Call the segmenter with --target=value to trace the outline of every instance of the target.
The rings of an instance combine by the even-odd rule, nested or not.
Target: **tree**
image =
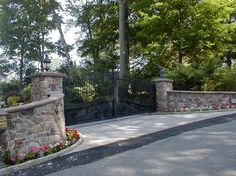
[[[119,67],[119,33],[121,41],[120,66],[121,73],[125,75],[124,69],[131,74],[145,79],[149,79],[158,76],[160,68],[165,67],[169,76],[180,82],[179,88],[184,88],[194,90],[199,90],[216,78],[210,76],[217,74],[219,69],[227,65],[227,69],[234,68],[236,34],[235,16],[236,12],[236,5],[235,0],[166,0],[151,1],[141,0],[138,1],[124,0],[117,1],[107,0],[86,1],[75,1],[71,3],[70,10],[71,14],[76,17],[75,25],[80,27],[77,43],[78,49],[80,56],[84,58],[88,72],[92,70],[102,71],[117,68]],[[118,31],[120,26],[120,34]]]
[[[3,78],[7,77],[8,74],[12,68],[12,64],[10,64],[9,60],[6,60],[4,54],[4,53],[0,55],[0,77],[4,77]]]
[[[117,51],[118,51],[118,38],[119,34],[118,29],[119,24],[118,21],[118,2],[111,0],[105,0],[89,1],[75,3],[71,2],[68,6],[68,11],[70,11],[71,15],[75,17],[74,25],[81,29],[78,31],[77,42],[78,52],[85,60],[85,65],[92,70],[103,71],[107,71],[110,69],[116,69],[119,58]]]
[[[127,37],[128,35],[128,9],[127,2],[124,0],[119,0],[119,31],[120,49],[120,77],[123,78],[129,75],[129,42]]]
[[[134,1],[131,6],[136,15],[136,27],[137,31],[136,35],[138,40],[139,40],[137,44],[141,46],[140,50],[144,53],[142,57],[145,57],[146,63],[143,69],[144,74],[149,77],[153,77],[157,75],[157,71],[160,66],[168,68],[175,67],[180,64],[189,64],[194,68],[198,69],[205,62],[206,62],[213,57],[217,58],[223,56],[228,47],[227,44],[223,40],[235,26],[235,24],[226,24],[225,21],[227,21],[234,7],[230,7],[233,5],[231,0],[217,1],[207,0],[199,1],[187,0],[149,1],[141,0],[139,1]]]
[[[43,60],[45,53],[48,53],[53,48],[52,43],[48,40],[47,36],[51,30],[55,29],[55,24],[51,17],[52,15],[52,9],[46,1],[29,1],[25,0],[17,1],[5,0],[1,0],[0,3],[1,16],[0,17],[0,44],[4,51],[6,55],[5,56],[9,59],[11,63],[17,63],[15,70],[19,70],[20,80],[20,88],[22,88],[24,71],[25,73],[27,63],[34,62],[39,60],[41,67],[41,71],[43,71]]]
[[[59,3],[57,1],[53,0],[50,0],[48,1],[51,7],[53,14],[53,20],[55,21],[56,27],[60,35],[60,40],[57,42],[58,54],[61,55],[66,58],[66,64],[68,68],[68,73],[70,77],[72,68],[71,68],[73,63],[72,63],[70,54],[71,46],[68,45],[65,38],[62,28],[62,24],[63,22],[62,18],[59,14],[60,11],[63,10]],[[58,13],[55,9],[60,10]],[[63,45],[62,46],[62,47],[59,46]]]

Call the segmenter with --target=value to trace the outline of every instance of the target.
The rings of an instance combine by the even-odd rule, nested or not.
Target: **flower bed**
[[[3,160],[6,164],[11,165],[22,163],[27,161],[30,160],[38,158],[52,154],[62,150],[72,145],[78,141],[80,137],[79,133],[77,129],[72,129],[66,128],[66,140],[55,144],[56,145],[50,145],[40,146],[30,147],[29,149],[29,153],[25,154],[26,155],[21,155],[15,151],[5,151],[2,156]]]

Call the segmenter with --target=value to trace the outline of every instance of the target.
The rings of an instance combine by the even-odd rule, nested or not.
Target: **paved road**
[[[191,123],[209,119],[211,122],[211,118],[233,114],[236,114],[236,111],[225,111],[221,112],[212,112],[210,113],[206,112],[202,112],[186,114],[176,113],[178,114],[170,114],[162,115],[154,114],[152,115],[148,114],[144,114],[115,119],[104,121],[92,123],[77,125],[70,127],[76,128],[83,134],[84,138],[82,145],[81,145],[70,152],[71,153],[77,152],[96,147],[109,144],[115,142],[132,138],[138,137],[142,135],[150,134],[155,132]]]
[[[125,176],[236,176],[236,119],[227,123],[200,128],[196,130],[185,132],[179,135],[170,137],[141,147],[111,156],[105,158],[85,165],[80,165],[48,175],[49,176]]]

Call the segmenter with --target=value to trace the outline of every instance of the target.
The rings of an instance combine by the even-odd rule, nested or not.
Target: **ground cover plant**
[[[72,129],[66,128],[66,140],[60,142],[53,145],[35,146],[29,148],[29,152],[23,155],[18,153],[17,151],[12,151],[8,150],[3,153],[2,156],[4,163],[6,163],[8,165],[13,165],[25,162],[29,160],[35,159],[38,158],[52,154],[62,150],[72,145],[77,142],[80,138],[80,135],[78,130],[76,129]]]

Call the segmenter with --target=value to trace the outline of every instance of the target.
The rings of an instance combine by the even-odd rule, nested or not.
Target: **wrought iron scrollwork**
[[[104,117],[108,117],[112,116],[112,110],[110,103],[107,101],[101,101],[90,104],[88,104],[81,106],[76,107],[78,108],[70,109],[66,109],[65,112],[67,119],[66,117],[66,122],[67,124],[71,124],[87,122],[95,120],[103,119]]]
[[[153,84],[149,81],[145,81],[134,79],[121,79],[113,73],[106,75],[93,74],[97,76],[93,76],[82,78],[74,82],[69,82],[65,83],[65,87],[64,91],[65,97],[65,108],[66,124],[74,124],[87,122],[97,120],[112,118],[126,115],[135,114],[152,111],[154,106],[153,96],[155,92],[153,89]]]

